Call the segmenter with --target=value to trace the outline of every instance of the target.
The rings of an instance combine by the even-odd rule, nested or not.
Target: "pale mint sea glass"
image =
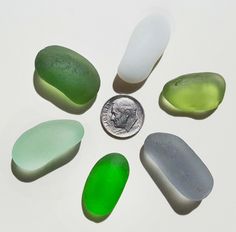
[[[52,171],[70,161],[77,153],[82,139],[84,134],[84,130],[82,125],[78,121],[70,120],[53,120],[51,121],[44,122],[30,129],[25,132],[19,137],[14,145],[12,153],[12,170],[14,175],[19,179],[23,181],[32,181]]]

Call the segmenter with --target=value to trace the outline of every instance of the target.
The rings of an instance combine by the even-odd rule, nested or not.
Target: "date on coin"
[[[101,123],[105,131],[110,135],[119,138],[128,138],[138,133],[142,126],[144,121],[144,111],[141,105],[135,98],[125,95],[117,95],[108,100],[104,105],[102,109],[100,117]]]

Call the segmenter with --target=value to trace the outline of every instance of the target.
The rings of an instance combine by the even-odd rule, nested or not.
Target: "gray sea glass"
[[[141,149],[140,158],[143,165],[160,189],[174,210],[180,214],[186,214],[190,212],[199,205],[201,201],[210,193],[213,187],[213,178],[207,167],[205,165],[192,149],[180,138],[174,135],[166,133],[155,133],[149,135],[146,139],[143,148]]]

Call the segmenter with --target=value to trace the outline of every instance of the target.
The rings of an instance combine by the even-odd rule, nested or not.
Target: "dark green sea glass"
[[[208,116],[216,110],[218,106],[222,101],[224,96],[226,85],[223,77],[216,73],[205,72],[201,73],[195,73],[183,75],[176,78],[166,83],[164,87],[160,96],[159,101],[160,107],[168,113],[177,116],[186,116],[199,119],[204,118]]]
[[[58,46],[50,46],[41,50],[37,55],[35,61],[35,68],[34,83],[36,91],[42,96],[64,110],[73,113],[79,113],[88,105],[90,106],[95,100],[98,91],[100,87],[100,78],[98,73],[94,66],[84,57],[74,51],[64,47]]]
[[[124,156],[120,154],[116,153],[112,153],[105,156],[98,161],[92,169],[86,181],[83,192],[82,199],[82,205],[85,216],[89,219],[96,222],[100,222],[107,218],[113,210],[119,199],[127,181],[129,174],[129,166],[128,162]]]
[[[28,130],[21,135],[17,140],[13,147],[12,156],[12,170],[14,175],[20,180],[27,182],[35,180],[44,175],[50,172],[72,160],[77,153],[82,139],[84,134],[84,130],[82,125],[78,121],[70,120],[54,120],[50,121],[44,122]]]

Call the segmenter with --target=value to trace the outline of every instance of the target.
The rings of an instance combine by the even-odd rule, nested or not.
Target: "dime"
[[[100,117],[101,123],[105,131],[109,134],[115,137],[120,138],[127,138],[132,136],[139,132],[143,124],[144,120],[144,113],[143,109],[141,105],[137,100],[132,97],[125,95],[117,95],[108,100],[104,105],[102,109]]]

